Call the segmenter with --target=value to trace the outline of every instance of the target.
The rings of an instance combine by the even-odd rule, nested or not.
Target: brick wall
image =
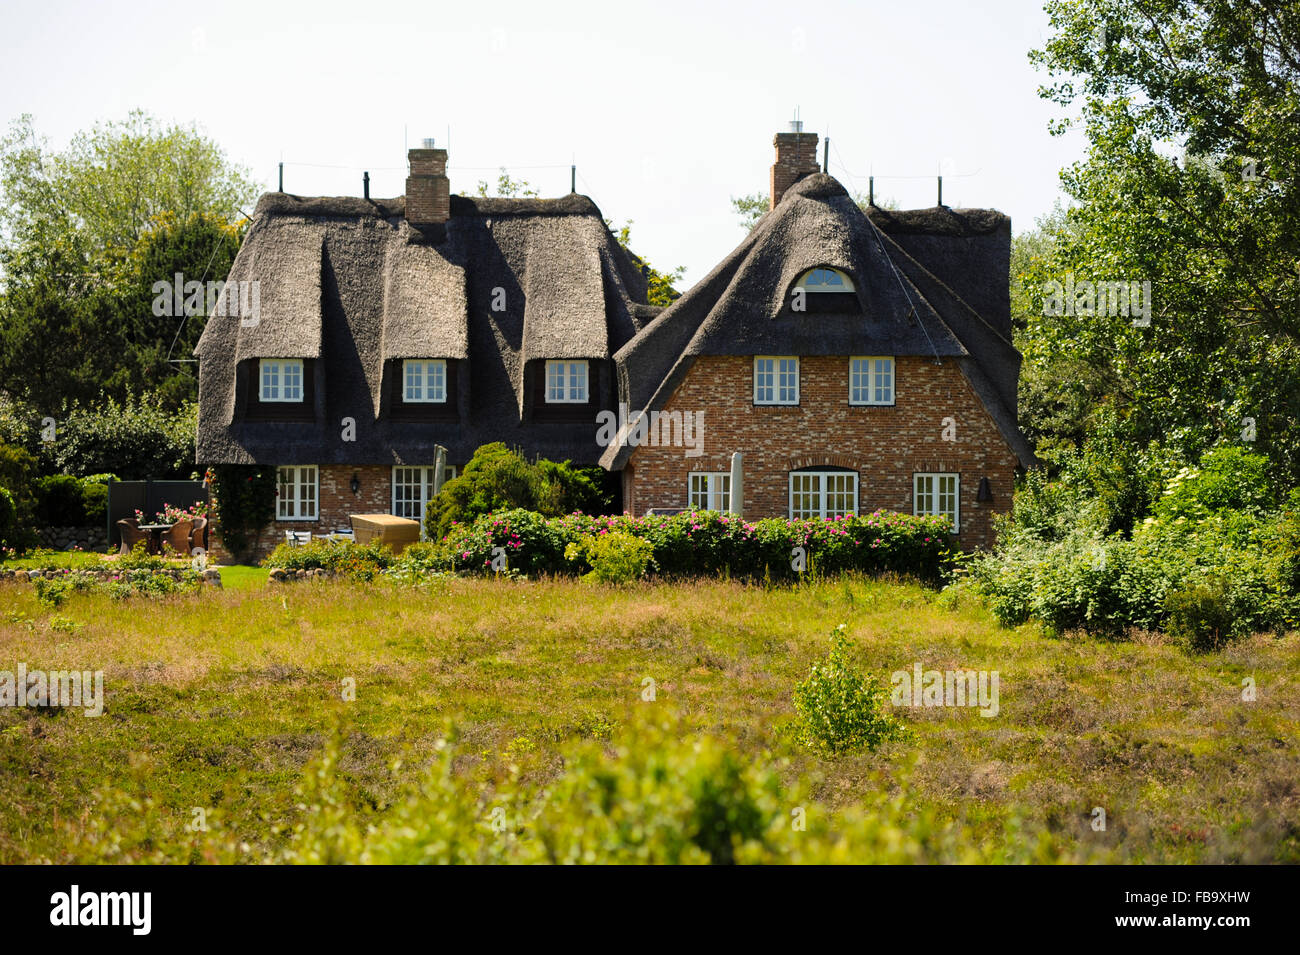
[[[796,406],[754,406],[751,357],[707,356],[699,358],[662,410],[704,412],[704,455],[688,459],[680,448],[638,446],[631,454],[625,480],[625,509],[639,515],[652,507],[682,507],[687,505],[688,474],[693,471],[728,472],[732,451],[744,453],[744,513],[748,519],[789,516],[788,471],[828,464],[850,468],[859,473],[859,513],[882,509],[912,512],[912,473],[938,471],[960,473],[960,540],[966,548],[992,546],[991,512],[1009,509],[1017,460],[955,363],[900,356],[895,363],[895,404],[891,406],[852,406],[848,404],[849,357],[805,357],[800,360],[800,404]],[[981,477],[988,477],[993,497],[992,504],[976,502]],[[956,441],[943,440],[944,418],[954,418]]]
[[[447,151],[440,149],[410,149],[408,155],[410,174],[406,181],[406,219],[413,224],[422,225],[447,222],[450,216],[449,203],[449,180],[445,173]]]
[[[260,533],[255,549],[254,559],[260,560],[285,538],[285,531],[307,531],[313,534],[325,534],[337,529],[350,527],[350,515],[365,513],[390,513],[392,498],[392,469],[387,466],[363,466],[325,465],[318,468],[318,519],[314,521],[275,521]],[[220,528],[218,524],[210,538],[209,560],[219,563],[229,563],[232,558],[220,541]],[[360,479],[360,491],[355,496],[349,487],[354,474]]]

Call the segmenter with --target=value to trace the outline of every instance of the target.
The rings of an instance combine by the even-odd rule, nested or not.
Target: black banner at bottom
[[[743,935],[750,927],[770,939],[785,922],[797,931],[800,919],[843,919],[874,931],[896,925],[922,945],[929,931],[942,944],[991,936],[954,934],[963,922],[997,933],[1046,928],[1054,938],[1084,939],[1133,937],[1184,944],[1194,937],[1230,945],[1262,929],[1275,933],[1289,925],[1282,906],[1293,906],[1294,872],[1284,867],[873,868],[800,873],[787,883],[783,873],[770,870],[697,882],[679,872],[660,886],[654,873],[606,874],[593,884],[594,873],[577,870],[539,883],[526,874],[410,869],[232,867],[10,867],[1,872],[0,908],[10,937],[33,941],[41,936],[114,939],[128,943],[246,941],[252,931],[259,942],[372,939],[377,927],[426,919],[441,924],[464,917],[466,926],[486,928],[497,941],[514,930],[535,937],[538,926],[527,919],[535,908],[551,927],[586,934],[603,924],[690,928],[693,939],[709,935],[709,924],[730,935]],[[483,912],[500,914],[481,923]]]

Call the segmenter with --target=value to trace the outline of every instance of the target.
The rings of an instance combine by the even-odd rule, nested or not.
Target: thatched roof
[[[209,319],[195,353],[200,359],[200,412],[197,459],[202,463],[432,463],[434,445],[447,446],[452,461],[464,461],[483,443],[498,440],[550,458],[596,463],[595,423],[524,423],[524,363],[532,359],[571,357],[607,359],[658,313],[647,306],[645,280],[635,262],[608,231],[596,205],[583,195],[552,199],[476,199],[452,196],[450,221],[443,227],[417,230],[404,221],[405,199],[311,198],[269,193],[260,202],[228,281],[260,281],[260,322],[253,328],[220,316]],[[381,412],[387,361],[407,357],[467,358],[468,416],[457,424],[391,422]],[[236,413],[236,362],[263,357],[317,357],[323,412],[314,423],[247,421]],[[340,441],[343,417],[356,419],[356,441]],[[493,311],[496,289],[504,290],[504,310]]]
[[[699,356],[771,354],[826,355],[876,354],[915,355],[956,360],[1024,465],[1034,458],[1016,423],[1016,388],[1021,358],[1011,343],[1009,277],[1010,219],[996,211],[939,209],[892,212],[873,208],[868,218],[833,177],[814,173],[788,190],[777,207],[764,215],[743,242],[706,277],[652,321],[615,355],[621,400],[634,410],[655,411],[663,406]],[[787,307],[791,288],[803,271],[820,266],[838,268],[853,275],[860,309],[828,314],[794,313]],[[612,445],[600,459],[605,468],[621,469],[634,448]]]

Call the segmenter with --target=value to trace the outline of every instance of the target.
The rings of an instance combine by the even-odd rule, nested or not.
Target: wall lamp
[[[354,496],[359,494],[361,483],[358,476],[355,473],[350,482],[350,488]]]

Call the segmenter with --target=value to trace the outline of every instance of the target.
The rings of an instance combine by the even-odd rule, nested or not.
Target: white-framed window
[[[693,472],[689,474],[688,495],[688,502],[691,507],[695,508],[725,512],[729,510],[730,500],[730,474],[726,472]]]
[[[960,508],[959,498],[960,484],[959,473],[914,473],[913,515],[940,515],[947,516],[952,520],[954,534],[959,531]]]
[[[830,518],[856,514],[858,509],[858,473],[850,471],[796,471],[789,474],[789,507],[791,519]]]
[[[849,402],[853,405],[894,405],[894,358],[889,356],[850,357],[849,380]]]
[[[277,519],[288,521],[296,520],[313,521],[318,519],[317,503],[318,499],[318,468],[314,466],[282,466],[277,469],[278,482],[277,505]]]
[[[436,469],[432,467],[410,466],[393,466],[392,471],[392,483],[391,514],[423,522],[427,505],[434,496],[434,478]],[[449,465],[444,468],[443,483],[457,476],[457,467]]]
[[[403,401],[409,403],[445,403],[447,399],[446,388],[446,360],[418,360],[408,359],[403,361]]]
[[[754,360],[754,403],[760,405],[797,405],[799,401],[799,358],[792,356],[757,356]]]
[[[809,293],[831,292],[836,293],[851,292],[855,290],[852,280],[848,274],[837,269],[823,267],[810,270],[800,277],[796,285]]]
[[[588,361],[570,361],[548,360],[546,364],[546,403],[586,403],[588,399]]]
[[[259,363],[259,399],[263,402],[303,402],[303,359],[261,359]]]

